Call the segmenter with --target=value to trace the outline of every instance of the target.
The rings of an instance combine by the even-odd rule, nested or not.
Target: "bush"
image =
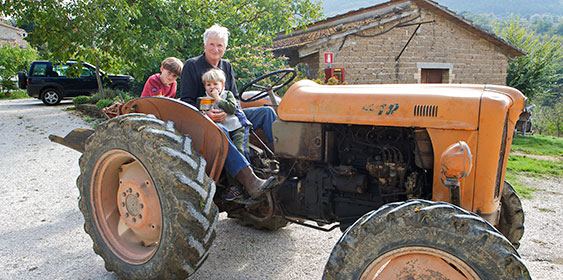
[[[122,102],[124,103],[130,100],[137,98],[138,97],[135,97],[126,92],[122,92],[120,97],[119,94],[112,99],[116,102]]]
[[[337,85],[341,84],[345,85],[348,83],[346,82],[340,83],[337,77],[335,76],[332,77],[327,80],[325,84],[325,82],[326,76],[324,72],[324,71],[319,70],[318,73],[318,78],[312,80],[315,82],[322,85]]]
[[[72,99],[73,104],[76,106],[76,105],[90,103],[90,101],[91,97],[87,96],[77,96]]]
[[[12,91],[18,89],[15,82],[9,79],[5,79],[0,81],[0,86],[3,92],[9,93],[12,89]]]
[[[27,94],[26,90],[14,90],[16,91],[12,91],[9,93],[0,93],[0,99],[21,99],[30,98]]]
[[[19,47],[8,44],[4,44],[0,43],[0,80],[2,88],[4,88],[4,91],[9,90],[13,90],[17,88],[11,78],[16,76],[19,71],[26,71],[29,67],[32,61],[36,60],[37,56],[36,50],[30,47],[25,49],[20,49]]]
[[[109,106],[113,104],[115,102],[111,99],[102,99],[100,100],[96,103],[96,106],[101,109]]]
[[[89,101],[90,104],[98,104],[96,103],[102,99],[99,97],[100,96],[96,94],[89,97],[90,98]]]

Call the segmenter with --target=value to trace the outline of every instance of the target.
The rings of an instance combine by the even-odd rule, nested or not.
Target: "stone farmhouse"
[[[504,85],[506,81],[507,67],[509,59],[526,54],[497,36],[475,25],[466,19],[434,1],[426,0],[393,0],[388,2],[336,16],[311,24],[305,29],[295,30],[291,35],[280,34],[273,42],[274,53],[279,56],[286,55],[293,66],[299,63],[305,64],[310,78],[316,77],[318,72],[328,68],[343,69],[345,82],[351,84],[398,83],[450,83],[495,84]],[[325,63],[325,56],[329,59],[330,64]]]
[[[18,46],[23,49],[27,48],[28,44],[24,39],[27,35],[25,30],[3,23],[0,19],[0,44],[8,44],[12,46]]]

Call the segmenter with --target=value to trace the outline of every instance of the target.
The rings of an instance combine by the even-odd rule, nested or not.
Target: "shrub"
[[[17,76],[18,71],[26,71],[29,67],[32,61],[34,61],[37,57],[36,50],[30,47],[25,49],[20,49],[19,47],[6,44],[0,43],[0,78],[1,86],[4,91],[14,90],[17,89],[15,83],[10,78]]]
[[[76,106],[76,105],[89,103],[91,98],[88,96],[77,96],[72,99],[73,104]]]
[[[118,95],[113,98],[114,101],[118,102],[122,102],[124,103],[137,97],[135,97],[126,92],[118,92],[122,94],[120,95]]]
[[[26,90],[14,90],[16,91],[12,91],[9,93],[0,93],[0,99],[21,99],[30,98],[27,94]]]
[[[15,82],[9,79],[5,79],[0,81],[0,86],[3,92],[9,93],[12,89],[12,91],[18,89]]]
[[[100,100],[96,103],[96,106],[101,109],[111,105],[115,102],[114,101],[110,99],[102,99]]]
[[[334,76],[330,78],[325,82],[326,76],[324,72],[324,71],[319,70],[318,73],[318,78],[312,80],[315,82],[322,85],[337,85],[341,84],[346,85],[347,83],[348,82],[344,82],[340,83],[337,77],[335,76]]]
[[[100,95],[95,94],[95,95],[90,96],[89,103],[92,104],[97,104],[98,101],[102,99],[98,96]]]

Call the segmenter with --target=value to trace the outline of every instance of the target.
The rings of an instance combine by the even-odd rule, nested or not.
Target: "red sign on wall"
[[[334,59],[333,54],[332,52],[326,52],[328,53],[324,53],[324,63],[326,64],[330,64],[334,63]]]

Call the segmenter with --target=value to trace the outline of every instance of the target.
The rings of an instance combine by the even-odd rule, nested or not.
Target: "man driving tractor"
[[[204,47],[204,53],[200,56],[188,59],[184,65],[181,77],[181,100],[195,106],[197,102],[197,98],[206,96],[204,85],[201,79],[204,73],[214,68],[221,69],[226,75],[224,89],[231,92],[237,97],[237,89],[234,76],[234,71],[232,65],[227,61],[222,59],[228,43],[229,32],[227,28],[218,25],[214,25],[205,31],[203,35]],[[274,176],[264,180],[256,176],[247,158],[238,151],[233,143],[228,131],[225,132],[229,140],[229,149],[225,165],[225,171],[231,176],[244,186],[244,188],[252,198],[257,198],[273,186]],[[272,124],[277,117],[275,111],[269,107],[256,107],[244,109],[244,113],[255,129],[262,129],[269,143],[273,143],[272,130]],[[225,120],[227,115],[222,109],[212,109],[205,112],[207,116],[217,124],[224,130],[224,126],[219,124]],[[226,194],[226,199],[231,200],[238,195],[234,189]],[[247,134],[244,138],[248,138]]]

